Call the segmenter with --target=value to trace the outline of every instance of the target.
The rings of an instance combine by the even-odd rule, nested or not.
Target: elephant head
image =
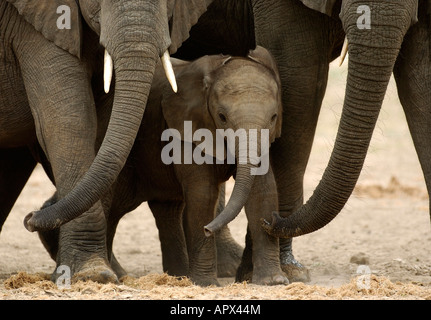
[[[111,77],[111,64],[115,75],[115,95],[111,118],[102,146],[88,171],[69,194],[55,204],[39,211],[30,213],[25,220],[26,228],[32,231],[38,231],[54,229],[75,218],[87,210],[106,193],[122,169],[132,147],[144,113],[157,61],[162,57],[169,66],[169,53],[173,54],[188,36],[189,31],[213,0],[190,0],[186,1],[168,0],[54,0],[47,1],[7,0],[16,7],[21,15],[48,39],[75,56],[80,57],[81,47],[83,17],[88,25],[99,35],[100,43],[106,50],[105,59],[107,68],[105,89],[109,89],[109,81]],[[65,10],[71,28],[58,29],[58,21],[61,17],[61,9]],[[172,82],[174,90],[176,84]]]
[[[264,156],[260,153],[263,142],[268,145],[281,135],[281,115],[282,111],[281,98],[281,85],[275,61],[266,49],[259,47],[249,53],[248,57],[216,56],[206,56],[197,60],[186,67],[181,68],[177,73],[179,88],[178,94],[169,93],[164,95],[162,102],[163,113],[168,126],[179,131],[184,141],[187,135],[185,131],[184,121],[192,121],[192,133],[202,128],[210,129],[213,143],[220,131],[226,132],[230,130],[236,133],[243,130],[247,145],[241,145],[236,139],[234,152],[236,167],[235,185],[231,197],[224,210],[218,215],[216,219],[205,227],[205,231],[208,236],[221,228],[237,216],[245,204],[254,181],[253,171],[260,163],[253,158],[252,152],[260,159]],[[211,157],[216,157],[220,160],[226,160],[228,152],[223,152],[224,158],[220,159],[216,143],[210,148],[199,149]],[[256,150],[251,151],[250,136],[252,129],[257,133]],[[264,129],[268,130],[267,142],[261,133]],[[223,139],[223,147],[229,144]],[[246,158],[240,158],[247,153]]]
[[[288,217],[282,218],[275,212],[271,222],[263,221],[263,227],[273,236],[289,238],[312,232],[328,224],[342,209],[352,193],[360,174],[394,66],[402,45],[404,37],[411,25],[417,21],[418,0],[396,1],[367,1],[365,6],[363,1],[351,0],[343,0],[340,15],[349,45],[349,58],[347,82],[343,110],[334,147],[327,167],[316,189],[306,204]],[[368,25],[364,25],[361,16],[367,15]],[[322,5],[332,1],[321,0]],[[313,1],[301,1],[307,5]]]

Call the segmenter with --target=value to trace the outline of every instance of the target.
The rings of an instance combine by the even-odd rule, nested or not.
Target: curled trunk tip
[[[217,218],[220,216],[218,216],[211,222],[205,226],[204,227],[204,232],[206,237],[210,237],[211,236],[221,229],[236,217],[237,216],[233,216],[231,220],[230,218],[230,221],[226,221],[220,218]]]

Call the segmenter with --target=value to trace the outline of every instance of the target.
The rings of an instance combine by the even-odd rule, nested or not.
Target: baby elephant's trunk
[[[204,227],[205,236],[210,236],[233,220],[241,211],[247,201],[254,182],[255,175],[259,174],[264,162],[263,155],[268,156],[268,147],[263,152],[261,147],[266,145],[269,146],[269,138],[265,135],[261,134],[261,138],[259,140],[256,134],[255,138],[256,142],[250,139],[250,128],[246,135],[249,148],[244,144],[235,143],[236,147],[235,151],[237,167],[235,178],[235,184],[230,198],[224,210],[210,223]],[[246,157],[248,161],[241,161]],[[262,130],[257,130],[258,132],[262,132]],[[264,142],[261,141],[263,138]]]

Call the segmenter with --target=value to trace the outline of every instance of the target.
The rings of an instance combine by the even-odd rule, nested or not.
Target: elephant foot
[[[254,284],[270,286],[268,285],[285,285],[289,284],[289,280],[287,276],[282,272],[278,272],[270,275],[263,275],[265,276],[253,274],[251,283],[252,282]]]
[[[238,268],[240,264],[244,249],[232,238],[230,232],[227,230],[223,230],[218,234],[216,236],[217,258],[217,276],[221,278],[228,277],[235,277]]]
[[[214,286],[219,287],[220,285],[220,284],[217,279],[210,277],[202,277],[190,276],[191,281],[196,285],[203,287]]]
[[[283,271],[287,276],[290,282],[310,282],[311,280],[310,274],[309,270],[296,260],[292,259],[287,262],[283,263],[282,263],[281,267]]]
[[[247,282],[262,285],[286,285],[290,283],[288,276],[284,273],[282,269],[279,271],[275,271],[271,273],[267,270],[263,273],[259,273],[253,272],[253,267],[251,261],[247,262],[243,260],[243,261],[239,267],[236,276],[235,282]]]
[[[64,264],[60,265],[57,269],[53,274],[51,278],[55,283],[60,283],[68,277],[70,277],[70,283],[75,283],[79,281],[92,281],[104,284],[109,283],[119,283],[117,275],[113,271],[106,262],[99,258],[94,259],[86,262],[83,266],[78,268],[71,273],[70,269]]]
[[[310,282],[311,280],[310,273],[308,269],[295,259],[293,254],[292,247],[292,238],[287,239],[280,239],[280,258],[281,268],[288,278],[290,282]]]
[[[98,259],[87,263],[77,272],[75,272],[72,278],[72,282],[82,281],[86,281],[91,280],[100,283],[119,283],[118,278],[116,275],[108,265],[102,261]]]

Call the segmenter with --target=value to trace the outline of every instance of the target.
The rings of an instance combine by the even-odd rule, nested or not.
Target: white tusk
[[[347,36],[344,41],[342,51],[340,57],[340,62],[339,66],[343,66],[342,65],[348,52],[348,43]]]
[[[113,61],[107,50],[105,50],[104,63],[104,87],[105,93],[108,93],[110,89],[111,82],[113,73]]]
[[[178,89],[176,79],[172,65],[170,58],[170,56],[168,50],[166,50],[161,59],[163,67],[165,71],[166,76],[174,92],[177,93]]]

